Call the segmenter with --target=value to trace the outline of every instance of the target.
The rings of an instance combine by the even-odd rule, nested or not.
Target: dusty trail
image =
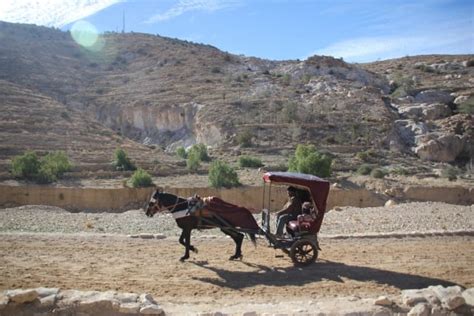
[[[156,240],[133,239],[123,236],[32,234],[1,234],[0,239],[0,290],[15,288],[58,287],[65,289],[96,290],[114,290],[126,292],[151,293],[157,300],[168,304],[197,303],[236,304],[248,302],[277,303],[283,300],[309,300],[350,296],[375,297],[381,294],[399,294],[400,289],[419,288],[440,284],[445,286],[456,284],[466,287],[474,287],[474,237],[447,237],[371,239],[321,240],[322,251],[317,263],[305,268],[294,268],[288,256],[278,257],[283,252],[267,247],[265,240],[260,240],[256,249],[248,242],[243,243],[244,261],[238,262],[226,260],[233,253],[233,243],[227,239],[197,239],[193,242],[199,249],[199,254],[192,254],[190,262],[178,263],[184,249],[174,239]]]

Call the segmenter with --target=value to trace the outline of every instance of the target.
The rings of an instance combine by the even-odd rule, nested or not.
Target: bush
[[[237,135],[237,142],[240,146],[245,148],[253,146],[252,145],[252,138],[253,136],[251,132],[247,130]]]
[[[188,157],[192,154],[196,154],[200,161],[209,161],[211,160],[209,156],[207,151],[207,147],[204,144],[200,143],[201,144],[196,144],[191,147],[188,153]]]
[[[140,168],[139,169],[135,171],[131,178],[131,182],[133,187],[135,188],[142,187],[148,187],[153,186],[153,184],[151,176],[144,170]]]
[[[187,169],[189,169],[191,171],[195,172],[199,169],[201,160],[197,151],[190,151],[187,156],[188,156],[186,163]]]
[[[58,152],[49,153],[40,160],[37,156],[35,152],[26,152],[24,155],[15,157],[12,163],[12,171],[14,176],[30,180],[34,180],[39,183],[49,183],[54,182],[66,172],[70,170],[72,166],[66,154],[63,152],[58,151]]]
[[[117,148],[115,152],[115,159],[113,163],[117,170],[125,171],[129,171],[137,170],[135,166],[131,161],[124,150],[120,148]]]
[[[239,166],[242,167],[258,168],[263,166],[263,165],[262,161],[258,158],[243,155],[239,157]]]
[[[210,185],[215,188],[219,188],[223,187],[228,188],[240,186],[240,183],[236,171],[224,162],[217,160],[210,165],[209,171],[209,175],[208,173],[209,181]]]
[[[357,170],[357,173],[362,175],[366,175],[370,174],[372,170],[372,166],[368,165],[369,164],[365,164],[361,165]]]
[[[176,148],[176,155],[179,157],[183,159],[186,159],[187,158],[187,154],[185,148],[183,146]]]
[[[452,166],[448,166],[448,167],[444,169],[441,171],[441,175],[443,178],[447,178],[450,181],[455,181],[460,173],[458,169],[457,168]]]
[[[470,114],[474,114],[474,97],[470,97],[470,98],[466,100],[466,101],[459,105],[458,110],[461,113]]]
[[[378,168],[374,169],[370,172],[370,174],[371,176],[375,178],[384,178],[386,174],[384,171]]]
[[[35,152],[29,151],[22,155],[14,157],[12,163],[12,172],[14,176],[27,179],[34,179],[38,173],[40,166],[40,162]]]
[[[319,153],[316,149],[314,145],[301,145],[301,144],[297,146],[296,151],[294,156],[290,158],[289,163],[289,171],[298,172],[303,173],[310,174],[322,177],[326,177],[330,176],[331,172],[332,159],[328,156],[324,154]]]

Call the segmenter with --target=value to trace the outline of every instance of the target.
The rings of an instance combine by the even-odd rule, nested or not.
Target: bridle
[[[186,200],[182,201],[184,202],[179,202],[179,196],[176,196],[176,202],[173,204],[165,207],[162,205],[160,200],[154,198],[155,194],[155,192],[151,197],[150,199],[148,208],[150,208],[150,204],[153,203],[153,207],[152,205],[151,208],[152,210],[157,209],[157,211],[155,211],[150,215],[148,215],[148,210],[147,213],[148,216],[152,216],[157,213],[162,213],[160,212],[168,211],[171,213],[173,213],[177,206],[184,204],[186,204],[189,202]]]

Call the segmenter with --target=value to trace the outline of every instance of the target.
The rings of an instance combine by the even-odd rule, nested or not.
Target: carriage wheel
[[[316,245],[311,240],[300,239],[294,243],[291,247],[290,252],[290,256],[292,260],[295,265],[308,265],[314,262],[317,258],[318,254],[318,250]]]

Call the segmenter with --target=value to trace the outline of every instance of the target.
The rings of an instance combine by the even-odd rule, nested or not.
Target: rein
[[[173,212],[178,205],[181,205],[189,202],[186,199],[182,202],[178,203],[179,199],[179,196],[176,196],[176,203],[172,205],[164,207],[171,213],[173,213]],[[161,206],[161,201],[160,204]],[[171,209],[169,208],[172,207]]]

